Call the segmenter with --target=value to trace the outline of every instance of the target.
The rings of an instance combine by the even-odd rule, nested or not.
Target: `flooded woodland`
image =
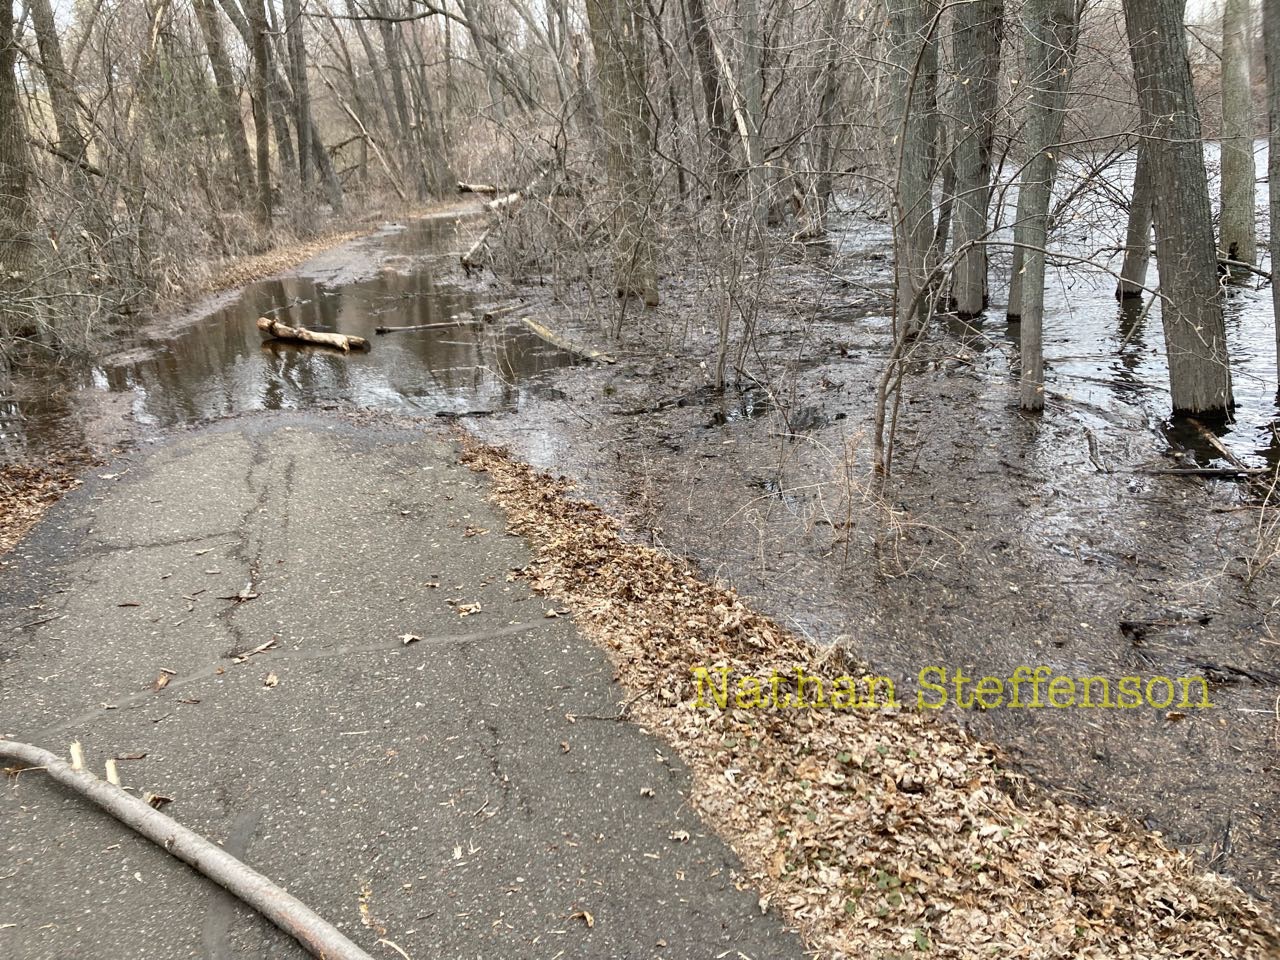
[[[304,615],[351,591],[338,625],[386,605],[379,577],[418,579],[396,599],[449,627],[403,626],[393,647],[460,671],[479,643],[563,625],[538,682],[590,646],[620,702],[591,748],[601,771],[637,754],[628,720],[679,760],[663,795],[725,845],[719,878],[813,956],[1275,956],[1280,885],[1280,290],[1280,0],[1185,5],[1169,0],[830,0],[806,6],[783,0],[449,0],[196,0],[0,5],[0,549],[0,613],[0,760],[16,748],[65,638],[43,639],[81,599],[93,550],[145,566],[190,519],[145,485],[171,468],[213,515],[259,485],[225,565],[249,571],[204,630],[273,609],[272,577]],[[739,699],[693,706],[695,667],[775,663],[777,651],[806,665],[892,685],[902,702],[874,718],[753,710]],[[281,718],[306,713],[273,665],[315,655],[286,622],[184,675],[138,635],[111,633],[142,602],[125,598],[100,615],[107,647],[148,676],[118,703],[143,712],[173,687],[221,682],[226,664],[273,664],[252,692],[281,688]],[[440,808],[472,803],[468,831],[496,814],[468,792],[478,779],[512,802],[511,762],[538,784],[558,768],[527,741],[511,755],[479,699],[447,716],[464,724],[456,760],[484,761]],[[655,794],[630,764],[574,795],[606,812],[622,859],[637,822],[679,847],[691,832],[624,807]],[[249,542],[311,528],[288,512],[297,495],[332,494],[334,525],[303,558],[246,561]],[[410,957],[377,921],[371,891],[414,889],[370,854],[346,926]],[[554,934],[614,935],[577,894],[508,955],[533,955]],[[530,833],[575,885],[582,853],[552,801]],[[921,709],[924,678],[998,678],[1002,696]],[[332,707],[316,736],[371,736],[376,697]],[[399,780],[344,820],[403,827]],[[467,909],[416,903],[411,917],[502,917],[493,880]],[[154,540],[114,547],[103,540],[123,502]],[[966,843],[1037,842],[1048,872],[1020,874],[1026,846],[973,857]],[[728,956],[727,942],[662,936],[663,956]],[[341,588],[323,571],[382,551],[393,559]],[[431,840],[458,870],[485,857],[446,832]],[[24,960],[54,955],[20,922],[2,923]],[[580,729],[559,685],[536,708]],[[630,932],[581,956],[642,955]],[[340,795],[322,772],[287,798]],[[463,530],[428,581],[418,565]],[[4,838],[0,845],[25,870],[41,858]],[[1020,681],[1038,700],[1029,710],[1003,699]],[[1056,704],[1054,678],[1074,678],[1070,704]],[[344,685],[384,675],[344,664]],[[223,443],[227,475],[200,464]],[[413,743],[440,748],[420,714]],[[275,456],[292,458],[284,476],[262,479]],[[307,949],[309,935],[260,910]],[[1136,677],[1138,703],[1110,699]]]
[[[717,391],[707,370],[717,336],[705,317],[698,274],[673,279],[666,305],[638,315],[610,351],[615,364],[590,363],[537,337],[516,319],[376,336],[374,327],[433,323],[514,303],[585,343],[608,343],[600,326],[581,323],[582,304],[558,302],[541,287],[467,277],[456,260],[480,228],[478,217],[452,216],[396,225],[159,327],[154,338],[90,365],[23,371],[13,381],[3,428],[7,457],[24,456],[50,445],[161,436],[167,430],[260,410],[369,409],[407,417],[457,418],[465,429],[577,484],[583,493],[624,517],[633,536],[689,558],[817,645],[844,645],[859,661],[914,692],[920,669],[940,665],[976,676],[1010,676],[1019,665],[1048,665],[1069,676],[1205,676],[1217,711],[975,710],[949,712],[947,719],[999,744],[1016,768],[1082,802],[1120,808],[1265,897],[1275,895],[1277,797],[1271,788],[1280,615],[1280,567],[1271,516],[1259,508],[1267,491],[1237,479],[1160,474],[1181,465],[1229,466],[1200,430],[1169,416],[1158,317],[1116,306],[1109,275],[1063,271],[1046,318],[1047,413],[1028,417],[1010,399],[1018,329],[1002,320],[943,324],[919,346],[906,384],[892,481],[881,489],[868,465],[875,386],[890,339],[889,254],[883,229],[850,215],[824,244],[780,249],[742,374]],[[1271,380],[1269,291],[1231,290],[1228,313],[1240,408],[1214,435],[1247,464],[1275,466],[1280,453]],[[269,314],[306,327],[369,336],[373,349],[349,355],[263,340],[252,320]]]

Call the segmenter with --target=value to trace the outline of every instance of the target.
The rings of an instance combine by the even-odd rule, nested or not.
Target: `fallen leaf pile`
[[[92,460],[86,456],[79,457],[53,458],[43,464],[10,464],[0,469],[0,553],[5,552],[18,542],[52,504],[56,502],[64,493],[80,484],[76,476],[77,471]]]
[[[518,574],[573,615],[583,634],[609,651],[636,720],[672,745],[695,774],[694,802],[707,822],[734,848],[761,897],[797,926],[811,948],[823,957],[1216,958],[1259,958],[1280,956],[1280,938],[1271,913],[1230,883],[1116,814],[1073,806],[1000,767],[996,748],[973,740],[954,724],[912,711],[714,710],[695,708],[692,666],[726,666],[732,674],[793,674],[797,664],[815,675],[854,671],[746,606],[732,591],[703,581],[686,562],[624,538],[617,522],[591,503],[569,497],[570,487],[466,437],[464,461],[492,479],[491,497],[508,512],[511,531],[526,537],[534,560]]]

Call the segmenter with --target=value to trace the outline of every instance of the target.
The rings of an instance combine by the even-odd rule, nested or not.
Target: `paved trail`
[[[736,859],[688,809],[688,772],[656,741],[631,724],[589,718],[615,715],[619,698],[606,658],[507,572],[525,562],[524,544],[503,534],[504,521],[484,500],[483,480],[458,465],[452,444],[406,428],[295,414],[242,418],[184,435],[99,468],[18,546],[0,573],[0,732],[60,751],[79,738],[94,769],[118,755],[125,784],[173,797],[168,814],[225,845],[320,912],[376,957],[399,957],[382,936],[416,960],[431,958],[782,958],[802,956],[799,940],[731,881]],[[9,960],[88,957],[188,958],[302,957],[301,949],[174,859],[30,771],[0,785],[0,955]],[[235,660],[274,639],[268,652]]]

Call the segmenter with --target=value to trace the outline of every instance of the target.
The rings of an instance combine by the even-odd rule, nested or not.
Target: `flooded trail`
[[[634,534],[686,556],[813,643],[841,642],[875,671],[895,677],[913,697],[919,670],[932,666],[984,677],[1042,664],[1068,676],[1206,676],[1216,710],[955,710],[951,719],[1006,749],[1012,764],[1081,802],[1116,807],[1273,902],[1280,896],[1280,791],[1275,790],[1280,686],[1280,562],[1241,486],[1142,472],[1186,462],[1214,463],[1219,452],[1187,424],[1168,423],[1159,315],[1126,317],[1113,302],[1107,276],[1059,273],[1046,318],[1049,402],[1043,418],[1020,415],[1012,388],[1017,342],[997,304],[983,327],[945,325],[919,345],[902,399],[894,480],[882,494],[870,481],[868,463],[875,386],[888,340],[886,239],[873,224],[849,221],[828,246],[788,251],[763,302],[748,375],[724,393],[710,389],[715,342],[695,268],[670,282],[665,306],[625,324],[615,366],[582,365],[512,323],[372,337],[374,326],[437,322],[506,294],[466,284],[455,262],[467,226],[445,221],[394,229],[306,265],[288,277],[253,285],[192,324],[84,371],[25,371],[0,402],[0,441],[10,450],[36,450],[59,434],[82,432],[106,409],[144,433],[245,411],[352,405],[415,415],[484,411],[467,428],[535,465],[574,478],[583,493],[626,518]],[[1239,411],[1234,422],[1214,428],[1225,443],[1250,464],[1278,462],[1268,292],[1243,289],[1229,298]],[[252,320],[269,311],[284,321],[374,338],[370,354],[346,356],[261,342]],[[602,339],[598,329],[576,329],[548,296],[540,306],[582,339]]]
[[[108,410],[143,434],[238,413],[351,405],[410,416],[518,409],[523,395],[550,387],[538,374],[576,361],[574,357],[547,344],[520,325],[500,322],[375,335],[375,327],[443,323],[481,308],[481,298],[449,283],[460,221],[439,217],[388,227],[368,239],[323,254],[284,276],[257,282],[199,308],[193,315],[155,330],[141,345],[82,367],[20,367],[0,402],[0,460],[76,440],[86,421]],[[348,355],[264,339],[254,325],[258,316],[272,316],[287,323],[366,337],[374,343],[369,353]]]

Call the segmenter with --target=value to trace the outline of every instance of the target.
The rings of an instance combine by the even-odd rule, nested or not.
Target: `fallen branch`
[[[260,317],[257,321],[258,329],[278,339],[334,347],[348,353],[352,349],[365,350],[369,349],[369,342],[363,338],[349,335],[316,331],[301,327],[288,326],[272,318]]]
[[[520,205],[523,200],[523,194],[519,192],[514,192],[505,196],[486,202],[485,205],[488,210],[495,212],[501,212],[505,210],[513,210]]]
[[[465,272],[469,277],[473,269],[478,269],[479,265],[478,255],[488,238],[493,228],[491,227],[485,229],[479,237],[467,251],[461,256],[461,263]]]
[[[616,363],[615,359],[605,352],[594,348],[579,345],[567,340],[544,325],[530,318],[526,317],[520,320],[529,330],[545,341],[561,350],[581,357],[585,359],[608,364]]]
[[[323,960],[369,960],[373,959],[314,911],[221,848],[117,786],[94,775],[79,764],[70,764],[50,752],[26,743],[0,740],[0,759],[15,762],[21,767],[43,769],[51,779],[89,800],[127,826],[227,890],[298,941],[310,954]]]
[[[1149,475],[1223,477],[1254,476],[1264,474],[1268,472],[1267,468],[1236,468],[1190,467],[1188,468],[1150,468],[1133,471],[1137,473]]]
[[[400,332],[452,328],[479,323],[481,318],[469,317],[450,321],[411,325],[395,326],[376,326],[374,332],[379,335]]]
[[[493,185],[480,183],[471,183],[458,181],[458,189],[460,193],[465,193],[488,194],[492,195],[497,193],[497,187]]]
[[[1237,457],[1204,423],[1193,417],[1189,417],[1188,421],[1209,445],[1237,470],[1246,471],[1251,469]]]

